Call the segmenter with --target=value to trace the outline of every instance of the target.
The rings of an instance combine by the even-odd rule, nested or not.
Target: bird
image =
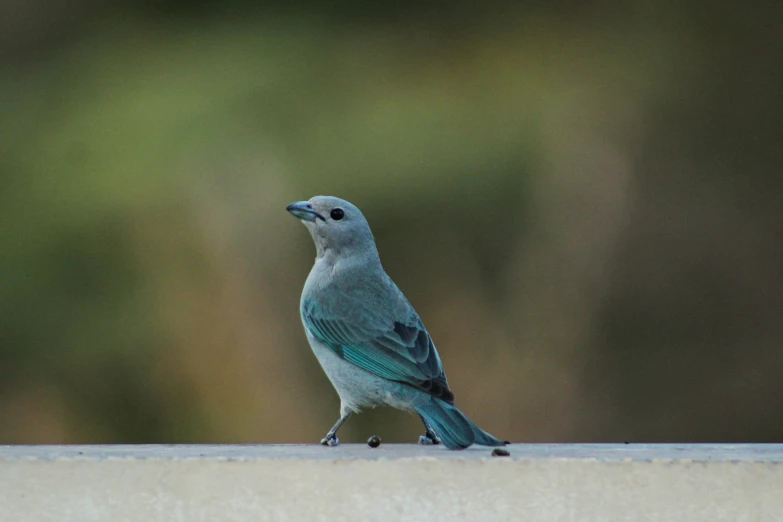
[[[340,417],[320,443],[327,446],[339,445],[338,430],[351,415],[366,407],[387,406],[417,414],[424,424],[425,434],[419,437],[419,444],[429,445],[442,443],[447,449],[460,450],[475,444],[486,446],[503,446],[507,443],[482,430],[454,405],[454,395],[449,386],[441,359],[430,335],[416,311],[383,268],[370,226],[359,208],[350,202],[331,196],[315,196],[309,200],[292,203],[285,208],[303,223],[310,233],[316,248],[316,259],[303,288],[300,303],[300,313],[307,339],[321,366],[340,398]]]

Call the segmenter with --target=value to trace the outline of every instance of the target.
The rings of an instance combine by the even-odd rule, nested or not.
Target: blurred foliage
[[[747,6],[656,1],[622,5],[605,2],[435,3],[393,2],[355,3],[138,0],[42,4],[12,0],[0,10],[0,443],[151,442],[314,442],[337,418],[338,400],[307,346],[298,315],[298,298],[315,251],[304,229],[283,210],[287,203],[319,194],[339,195],[358,204],[370,219],[386,269],[415,305],[438,345],[460,406],[488,431],[515,441],[779,441],[782,437],[783,307],[781,189],[783,118],[783,36],[775,25],[783,8],[773,2]],[[378,432],[388,441],[413,441],[421,430],[415,417],[383,410],[353,418],[340,433],[350,442]]]

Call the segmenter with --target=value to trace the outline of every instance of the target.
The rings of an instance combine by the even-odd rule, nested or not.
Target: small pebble
[[[496,448],[492,451],[492,455],[493,457],[502,456],[510,456],[510,452],[508,450],[501,448]]]
[[[379,447],[381,443],[381,438],[376,435],[374,435],[369,438],[367,443],[371,448],[375,448]]]

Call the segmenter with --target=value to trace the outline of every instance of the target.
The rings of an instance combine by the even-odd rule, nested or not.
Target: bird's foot
[[[327,436],[321,440],[321,444],[326,446],[333,447],[339,445],[339,439],[333,434]]]
[[[418,444],[421,445],[436,445],[441,443],[440,439],[434,436],[426,435],[421,435],[418,440]]]

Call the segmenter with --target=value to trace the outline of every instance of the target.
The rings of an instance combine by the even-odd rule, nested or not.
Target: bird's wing
[[[362,321],[348,321],[320,307],[314,301],[306,300],[302,303],[301,313],[305,326],[314,337],[332,349],[337,355],[369,372],[386,379],[407,384],[452,404],[455,396],[449,389],[443,367],[434,345],[422,322],[412,309],[409,317],[402,321],[385,321],[364,316]]]

